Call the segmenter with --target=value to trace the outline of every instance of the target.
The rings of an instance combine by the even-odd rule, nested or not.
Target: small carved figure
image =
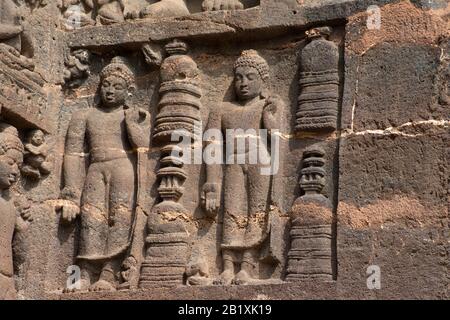
[[[228,10],[237,10],[244,9],[244,7],[241,1],[239,0],[204,0],[202,4],[202,7],[204,11],[209,11]]]
[[[64,199],[62,207],[62,220],[68,223],[72,222],[77,216],[81,214],[81,231],[78,258],[81,269],[81,290],[88,289],[92,291],[115,290],[117,281],[116,277],[131,245],[136,219],[136,184],[140,163],[136,158],[136,151],[149,147],[150,133],[150,114],[141,108],[128,106],[127,101],[135,86],[134,74],[124,59],[116,56],[101,72],[100,103],[95,108],[75,113],[69,126],[64,159],[64,170],[65,186],[62,193]],[[85,161],[83,157],[85,146],[89,152],[90,158],[86,177],[84,173]],[[99,279],[94,279],[95,271],[100,271]]]
[[[20,210],[19,215],[8,189],[17,181],[20,173],[19,168],[21,166],[23,158],[23,146],[18,136],[17,129],[5,123],[0,123],[0,224],[0,300],[16,298],[16,293],[13,276],[13,265],[12,242],[15,231],[24,226],[24,220],[31,220],[27,210]]]
[[[187,276],[186,284],[190,286],[207,286],[213,284],[213,279],[209,278],[209,270],[207,262],[202,259],[198,261],[193,263],[189,263],[186,267],[186,278]]]
[[[261,140],[260,129],[274,130],[278,129],[280,118],[280,111],[283,105],[281,99],[270,95],[268,88],[269,72],[269,65],[254,49],[243,52],[234,65],[234,85],[238,102],[224,103],[220,108],[213,110],[208,123],[208,129],[217,128],[224,133],[228,130],[254,130],[259,142],[255,145],[245,142],[245,150],[234,149],[231,162],[227,158],[223,170],[224,187],[225,192],[224,201],[223,231],[221,247],[222,251],[223,271],[216,283],[225,285],[232,284],[249,284],[261,282],[255,275],[261,251],[262,245],[268,237],[270,230],[269,221],[271,176],[262,174],[260,169],[266,165],[261,163],[253,164],[248,159],[249,155],[258,144],[261,153],[269,155],[269,146]],[[210,216],[216,215],[220,207],[220,165],[207,165],[207,181],[203,187],[202,194],[203,205]],[[234,157],[242,157],[246,158],[246,164],[235,163]],[[239,267],[236,275],[235,266]]]
[[[141,50],[144,56],[144,58],[147,64],[151,66],[161,66],[161,65],[163,58],[163,50],[160,46],[153,43],[148,43],[144,45],[143,45]]]
[[[91,56],[89,51],[84,49],[79,49],[72,52],[67,58],[65,62],[66,68],[64,72],[64,78],[65,82],[71,81],[70,86],[75,86],[80,85],[84,78],[86,78],[90,73],[90,58]]]
[[[119,285],[119,289],[130,289],[130,283],[133,281],[132,276],[138,272],[137,267],[137,263],[136,259],[132,256],[130,256],[126,258],[122,264],[122,268],[121,270],[118,278],[121,279],[121,284]]]
[[[33,179],[36,180],[40,179],[42,175],[48,175],[51,171],[51,163],[47,161],[48,151],[48,146],[45,142],[45,136],[42,130],[37,129],[31,131],[28,137],[28,141],[25,145],[25,150],[24,165],[21,170],[24,175]]]

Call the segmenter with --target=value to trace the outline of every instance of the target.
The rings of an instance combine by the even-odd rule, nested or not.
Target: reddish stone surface
[[[100,5],[86,1],[0,1],[0,299],[259,299],[449,299],[449,230],[450,6],[446,0],[420,1],[413,0],[343,1],[195,0],[127,1],[105,1]],[[261,175],[264,164],[215,164],[182,162],[173,154],[181,147],[170,138],[181,129],[188,149],[214,155],[225,151],[230,141],[216,149],[212,137],[198,141],[205,130],[249,129],[247,140],[264,140],[258,129],[269,129],[277,138],[263,146],[272,162],[278,161],[274,175]],[[248,158],[253,145],[231,152]],[[369,27],[379,18],[380,28]],[[70,285],[79,278],[81,287]]]

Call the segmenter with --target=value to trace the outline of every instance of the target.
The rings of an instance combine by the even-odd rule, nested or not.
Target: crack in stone
[[[425,133],[411,134],[405,133],[399,130],[409,127],[420,125],[430,125],[438,127],[443,127],[445,128],[450,127],[450,120],[425,120],[423,121],[408,122],[396,127],[390,127],[383,129],[375,129],[367,130],[356,132],[343,132],[341,136],[343,138],[354,135],[357,136],[369,134],[378,135],[383,135],[387,136],[390,135],[397,135],[401,136],[412,137],[423,136]]]

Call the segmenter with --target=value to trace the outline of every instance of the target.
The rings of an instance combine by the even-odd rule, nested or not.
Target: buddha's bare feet
[[[238,272],[232,281],[233,284],[238,285],[246,285],[250,284],[254,279],[244,270],[240,270],[242,271]]]
[[[209,11],[228,10],[237,10],[244,9],[244,7],[240,0],[204,0],[202,4],[202,7],[204,11]]]
[[[89,291],[97,292],[102,291],[116,291],[116,289],[115,285],[105,280],[100,280],[98,281],[89,287]]]
[[[187,281],[187,284],[191,286],[209,286],[214,283],[213,282],[212,279],[206,277],[198,276],[192,276],[194,277],[190,277]]]
[[[231,270],[226,270],[222,272],[218,279],[214,280],[213,284],[216,285],[230,285],[234,277],[234,272]]]
[[[89,281],[82,279],[81,278],[80,283],[78,286],[74,286],[70,288],[67,288],[67,287],[63,289],[63,294],[72,293],[83,291],[87,291],[90,285]]]

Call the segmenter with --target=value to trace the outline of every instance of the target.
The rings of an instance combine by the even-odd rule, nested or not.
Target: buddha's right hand
[[[218,183],[205,183],[203,186],[201,195],[202,203],[203,206],[209,216],[214,217],[216,216],[219,210],[220,206],[220,188]]]
[[[56,210],[61,212],[61,220],[65,223],[69,224],[73,222],[80,213],[80,209],[78,205],[77,206],[74,202],[67,200],[59,200],[62,202],[56,206]]]

